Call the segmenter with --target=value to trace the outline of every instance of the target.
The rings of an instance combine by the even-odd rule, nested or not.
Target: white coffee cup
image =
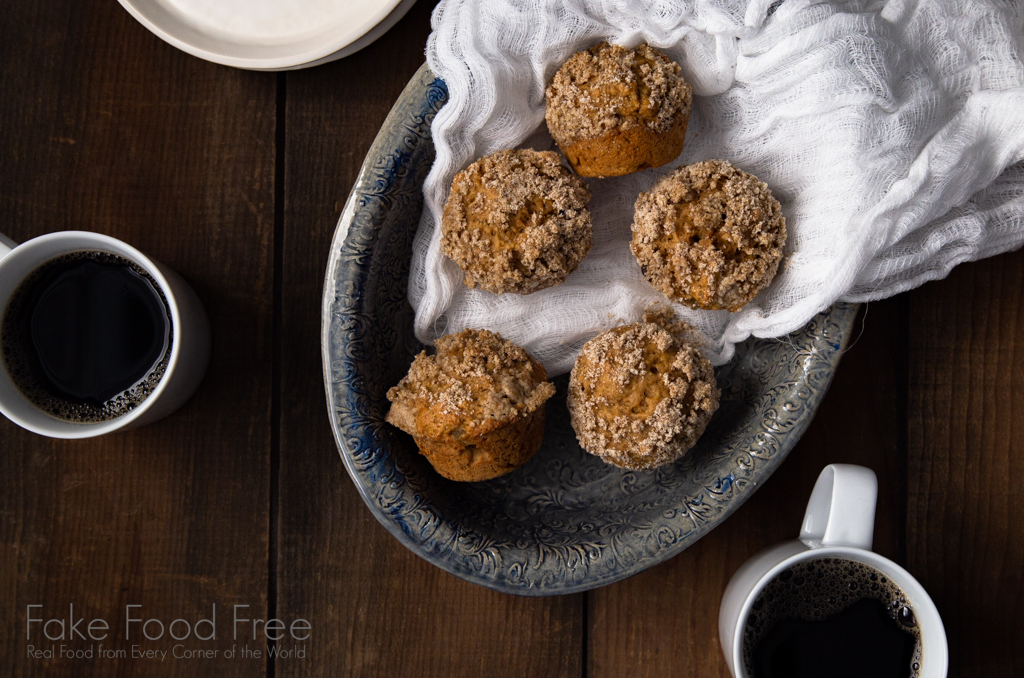
[[[67,231],[47,234],[18,245],[0,233],[0,320],[11,296],[25,278],[44,263],[64,254],[81,251],[97,251],[115,254],[137,264],[156,282],[166,299],[169,309],[173,337],[167,366],[157,386],[138,406],[120,417],[95,423],[76,423],[57,418],[33,404],[15,385],[5,369],[0,365],[0,412],[19,426],[44,436],[72,439],[93,437],[117,430],[151,423],[171,413],[185,403],[198,387],[206,371],[210,354],[210,331],[208,319],[199,298],[188,284],[170,269],[150,259],[134,248],[112,237],[84,231]]]
[[[799,563],[824,558],[839,558],[863,563],[882,573],[905,593],[915,616],[921,640],[920,678],[946,678],[948,665],[948,649],[944,627],[937,609],[924,588],[902,567],[871,551],[878,480],[870,469],[854,465],[834,464],[824,468],[815,485],[807,507],[799,539],[778,544],[755,555],[740,567],[726,588],[720,608],[719,637],[729,670],[735,678],[749,678],[743,659],[743,631],[752,607],[765,586],[786,570]]]

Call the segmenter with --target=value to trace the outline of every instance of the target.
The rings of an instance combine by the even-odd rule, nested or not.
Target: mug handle
[[[877,479],[873,470],[860,466],[845,464],[833,464],[825,467],[816,483],[807,506],[799,539],[812,548],[823,547],[844,546],[870,550],[872,546],[874,521],[877,493]]]
[[[2,233],[0,233],[0,259],[2,259],[14,248],[18,245],[18,244],[6,236]]]

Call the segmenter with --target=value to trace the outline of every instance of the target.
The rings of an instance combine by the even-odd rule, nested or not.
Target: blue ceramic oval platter
[[[322,346],[329,414],[343,463],[371,512],[402,543],[428,561],[461,578],[503,592],[526,595],[547,595],[579,592],[621,580],[678,554],[730,515],[773,473],[806,429],[831,380],[849,334],[857,306],[840,304],[814,318],[804,329],[782,340],[750,340],[739,346],[732,362],[715,370],[722,393],[721,406],[697,446],[680,461],[646,473],[615,468],[584,452],[577,444],[565,404],[566,376],[555,380],[559,393],[549,402],[543,447],[525,466],[499,479],[475,483],[456,483],[438,476],[417,450],[411,437],[383,422],[389,405],[384,394],[403,377],[420,348],[412,329],[413,312],[406,294],[412,244],[422,207],[422,183],[435,157],[429,129],[434,116],[447,100],[447,87],[424,66],[418,71],[397,102],[369,152],[339,222],[331,248],[323,300]]]

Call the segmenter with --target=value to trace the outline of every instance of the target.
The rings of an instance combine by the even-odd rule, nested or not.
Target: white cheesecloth
[[[667,300],[645,281],[629,247],[635,198],[676,165],[712,158],[723,158],[765,181],[781,204],[789,232],[784,259],[772,284],[739,312],[692,310],[674,303],[676,312],[707,335],[711,359],[718,365],[731,359],[734,344],[750,336],[775,337],[794,331],[837,300],[864,301],[884,298],[946,275],[954,265],[1020,247],[1024,237],[1024,4],[1015,0],[905,0],[818,3],[807,0],[654,0],[444,0],[435,11],[426,55],[431,70],[446,82],[451,97],[432,123],[437,157],[424,186],[425,207],[414,245],[409,292],[416,314],[416,334],[424,343],[467,327],[491,329],[530,351],[553,376],[569,371],[583,342],[614,325],[640,319],[645,306]],[[509,147],[556,149],[544,123],[545,86],[570,55],[603,40],[631,47],[645,40],[678,62],[695,95],[683,154],[670,165],[619,178],[589,180],[594,231],[593,249],[565,283],[527,296],[466,289],[460,269],[440,252],[440,219],[454,174],[479,157]]]

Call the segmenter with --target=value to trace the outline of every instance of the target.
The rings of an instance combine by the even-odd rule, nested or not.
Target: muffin
[[[614,465],[634,470],[651,469],[678,460],[697,442],[718,406],[720,394],[711,364],[699,349],[690,329],[683,324],[670,322],[671,312],[646,313],[643,322],[617,327],[586,342],[571,372],[568,399],[571,422],[581,446],[589,452]]]
[[[780,205],[762,181],[722,160],[710,160],[681,167],[664,177],[648,193],[641,193],[635,204],[631,249],[648,281],[666,296],[693,308],[739,310],[771,282],[778,269],[786,239],[786,228]]]
[[[683,147],[692,97],[691,88],[681,76],[679,65],[649,45],[643,43],[634,49],[601,43],[574,55],[560,68],[546,92],[546,119],[550,133],[575,171],[582,176],[595,177],[619,176],[668,163],[678,157]]]
[[[436,341],[437,354],[429,356],[423,351],[415,359],[407,375],[386,394],[392,404],[386,416],[387,422],[412,435],[420,451],[440,475],[455,481],[480,481],[503,475],[523,465],[540,447],[544,426],[544,403],[555,393],[555,387],[547,381],[545,369],[522,348],[489,331],[468,329],[456,334],[443,337]]]
[[[528,294],[563,282],[591,249],[592,225],[588,205],[590,193],[585,183],[562,165],[556,153],[524,149],[500,151],[480,159],[455,176],[443,214],[441,249],[463,269],[466,287],[478,287],[499,294],[509,292]]]

